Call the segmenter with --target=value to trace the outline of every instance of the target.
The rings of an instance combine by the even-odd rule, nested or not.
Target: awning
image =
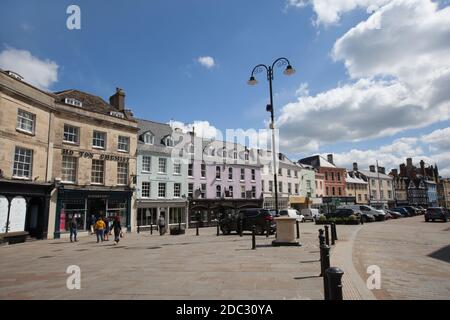
[[[290,196],[289,199],[289,203],[292,204],[306,204],[308,203],[308,199],[307,197],[297,196]]]

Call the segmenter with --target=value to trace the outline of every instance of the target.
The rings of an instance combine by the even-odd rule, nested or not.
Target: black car
[[[243,209],[237,212],[223,216],[219,220],[219,225],[221,230],[223,234],[229,234],[233,231],[236,231],[239,235],[240,231],[241,221],[242,219],[242,231],[252,231],[253,225],[255,225],[256,233],[261,235],[265,233],[269,224],[270,233],[273,233],[276,229],[276,225],[273,214],[269,210],[260,208],[251,208],[249,209]]]
[[[439,207],[431,207],[429,208],[428,208],[425,214],[425,220],[427,223],[430,219],[432,221],[439,220],[443,220],[444,222],[448,222],[449,218],[449,214],[445,208]]]
[[[402,207],[395,207],[397,208],[393,208],[392,211],[400,213],[403,217],[407,217],[411,216],[408,210]]]
[[[403,208],[407,210],[411,217],[412,216],[419,215],[420,211],[414,207],[410,206],[404,206]]]

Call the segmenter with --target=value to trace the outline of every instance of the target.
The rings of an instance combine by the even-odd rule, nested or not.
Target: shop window
[[[128,203],[126,199],[109,199],[107,202],[107,215],[110,216],[114,216],[119,215],[120,217],[121,225],[126,227],[128,208]]]
[[[89,230],[89,221],[87,221],[86,212],[87,212],[86,207],[86,203],[85,199],[68,199],[63,201],[62,209],[60,215],[60,232],[70,232],[70,224],[73,217],[75,216],[77,224],[79,230]]]
[[[184,208],[170,208],[169,211],[169,224],[173,224],[184,223],[186,222],[185,211],[184,213]]]
[[[137,225],[140,226],[149,226],[150,224],[155,225],[157,222],[157,209],[155,208],[138,208],[137,221]]]

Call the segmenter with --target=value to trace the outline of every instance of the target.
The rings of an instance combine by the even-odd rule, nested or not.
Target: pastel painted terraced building
[[[177,139],[177,133],[167,124],[144,120],[138,120],[139,131],[138,136],[137,165],[137,188],[136,192],[137,200],[137,225],[141,227],[156,223],[161,214],[169,224],[186,223],[188,213],[187,166],[187,162],[183,160],[179,153],[175,152],[176,148],[175,143]]]
[[[188,150],[189,160],[187,172],[187,190],[189,202],[189,220],[192,225],[200,218],[200,226],[210,226],[215,224],[215,220],[221,212],[225,213],[251,207],[262,207],[261,182],[261,166],[257,162],[257,154],[240,144],[215,140],[201,139],[192,133],[188,133],[184,151]]]

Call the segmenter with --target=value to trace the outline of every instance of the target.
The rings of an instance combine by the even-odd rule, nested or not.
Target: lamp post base
[[[281,246],[303,246],[298,242],[296,241],[292,242],[280,241],[275,240],[273,241],[272,242],[272,246],[278,247]]]

